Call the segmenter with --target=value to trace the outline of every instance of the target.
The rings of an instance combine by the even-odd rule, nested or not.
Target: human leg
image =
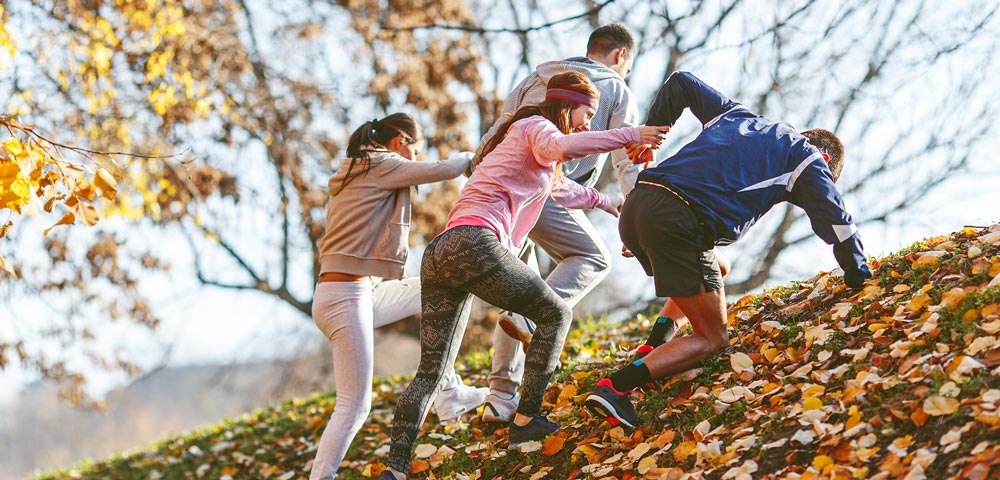
[[[380,282],[374,288],[374,324],[376,328],[413,316],[420,314],[421,308],[420,277],[409,277],[399,280],[388,280]],[[488,388],[465,385],[454,370],[454,364],[449,364],[447,368],[446,380],[444,385],[434,401],[434,409],[440,420],[450,420],[474,409],[483,403],[488,392]]]
[[[474,251],[448,231],[430,243],[426,251],[422,263],[421,301],[422,305],[421,328],[421,358],[416,375],[399,399],[394,414],[388,465],[396,471],[405,474],[408,470],[414,441],[430,408],[432,399],[445,382],[447,368],[454,363],[468,317],[471,295],[450,285],[447,279],[453,272],[448,267],[463,268],[474,262]]]
[[[373,362],[372,313],[372,287],[369,280],[356,282],[325,282],[317,284],[312,311],[316,324],[328,339],[333,349],[335,385],[337,395],[333,413],[320,439],[310,475],[311,480],[328,480],[334,477],[350,443],[362,426],[370,411]]]
[[[692,324],[693,334],[680,338],[675,338],[654,348],[644,358],[632,362],[601,381],[585,402],[588,408],[596,414],[616,423],[635,426],[636,416],[628,397],[630,390],[652,380],[690,368],[728,344],[725,320],[725,300],[720,262],[714,249],[705,242],[700,221],[685,201],[670,191],[654,186],[639,185],[625,202],[619,226],[623,242],[635,255],[647,273],[653,275],[657,296],[670,297],[671,303]],[[723,258],[727,271],[729,263]]]
[[[582,210],[568,209],[549,199],[544,206],[537,223],[529,234],[529,238],[542,249],[556,262],[556,266],[545,279],[545,283],[571,307],[577,303],[609,274],[611,263],[610,254],[594,228]],[[516,391],[522,380],[524,369],[524,354],[527,342],[536,331],[527,336],[522,331],[513,336],[499,325],[494,334],[493,368],[489,379],[491,394],[487,401],[494,410],[484,409],[484,421],[508,421],[518,402]],[[510,325],[530,325],[515,314],[511,315]],[[537,273],[537,258],[533,256],[525,261]],[[556,341],[561,345],[565,341],[564,337]]]
[[[668,298],[660,312],[645,343],[638,348],[635,358],[641,359],[655,348],[671,340],[674,334],[688,323],[688,319],[686,315],[673,298]],[[721,277],[724,281],[730,270],[730,261],[717,249],[712,249],[717,260]]]
[[[572,317],[571,309],[537,274],[500,244],[495,237],[489,238],[490,248],[480,259],[479,269],[485,273],[464,279],[464,284],[470,292],[493,305],[525,316],[535,322],[537,329],[526,353],[524,381],[522,387],[522,400],[517,412],[530,416],[539,413],[542,394],[550,376],[558,365],[559,357]]]

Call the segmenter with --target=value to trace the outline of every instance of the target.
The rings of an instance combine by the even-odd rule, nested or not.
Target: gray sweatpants
[[[529,238],[558,264],[544,281],[572,308],[609,274],[612,260],[606,246],[600,239],[595,229],[582,210],[569,209],[548,198],[535,226],[529,233]],[[494,350],[491,373],[488,379],[491,392],[507,395],[514,395],[523,379],[525,357],[520,341],[509,337],[498,325],[493,334]],[[539,269],[536,255],[530,249],[522,253],[521,259],[537,273]],[[559,338],[556,343],[562,344],[566,338]]]

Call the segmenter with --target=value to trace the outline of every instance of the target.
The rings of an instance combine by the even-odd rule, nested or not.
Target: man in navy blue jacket
[[[636,415],[627,392],[648,382],[690,369],[728,345],[726,306],[720,262],[714,247],[738,241],[774,204],[791,202],[805,211],[817,236],[833,246],[834,255],[843,272],[846,285],[858,289],[870,275],[859,235],[835,185],[843,164],[843,145],[831,132],[817,129],[799,133],[789,125],[754,114],[689,73],[675,71],[661,87],[647,116],[646,125],[671,126],[687,108],[702,122],[703,132],[671,157],[639,174],[637,184],[623,206],[619,226],[622,241],[653,279],[657,296],[670,298],[663,310],[688,317],[694,333],[666,341],[661,323],[657,323],[640,358],[600,381],[586,401],[587,408],[612,423],[632,428],[636,426]],[[636,146],[628,151],[635,164],[653,159],[649,147]]]

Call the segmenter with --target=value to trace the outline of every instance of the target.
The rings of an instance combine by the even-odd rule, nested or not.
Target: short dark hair
[[[601,26],[594,30],[589,37],[587,48],[587,54],[593,54],[606,55],[616,49],[624,47],[628,50],[630,54],[634,54],[635,43],[632,34],[624,24],[617,23]]]
[[[831,132],[821,129],[812,129],[801,133],[804,136],[808,139],[810,143],[822,152],[829,155],[828,165],[835,182],[838,180],[843,167],[844,157],[844,147],[841,141]]]

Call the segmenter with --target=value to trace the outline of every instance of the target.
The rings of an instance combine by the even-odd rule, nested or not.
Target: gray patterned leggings
[[[537,323],[537,328],[526,354],[524,379],[518,413],[530,416],[538,414],[545,388],[558,365],[562,346],[572,319],[572,310],[538,275],[500,243],[495,233],[487,228],[474,226],[459,226],[446,231],[429,244],[424,253],[421,269],[421,358],[415,377],[400,397],[394,412],[391,446],[388,465],[397,470],[407,473],[414,442],[434,397],[444,382],[449,365],[453,365],[467,324],[472,294],[496,307],[521,314]]]

